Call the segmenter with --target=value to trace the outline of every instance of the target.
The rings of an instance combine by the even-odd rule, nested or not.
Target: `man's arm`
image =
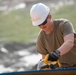
[[[42,59],[44,59],[46,55],[42,55]]]
[[[74,33],[73,33],[66,35],[64,38],[64,43],[61,45],[62,46],[57,49],[60,51],[60,56],[64,55],[65,54],[71,50],[74,44]]]
[[[64,43],[56,50],[55,53],[51,53],[50,56],[51,59],[57,60],[55,59],[55,56],[57,59],[59,58],[59,55],[61,56],[65,54],[71,50],[74,44],[74,33],[69,34],[64,37]],[[44,59],[46,55],[42,55],[42,59]],[[59,51],[59,53],[56,52],[56,51]],[[60,53],[60,54],[59,53]],[[58,54],[59,54],[59,55]]]

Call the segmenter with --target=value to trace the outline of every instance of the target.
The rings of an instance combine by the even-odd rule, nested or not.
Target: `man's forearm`
[[[70,41],[66,41],[68,42],[65,42],[61,45],[62,46],[57,49],[60,51],[60,56],[64,55],[65,54],[71,50],[74,44],[74,42]]]

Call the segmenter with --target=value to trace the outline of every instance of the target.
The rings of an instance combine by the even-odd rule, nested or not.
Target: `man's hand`
[[[57,61],[59,59],[60,55],[60,51],[58,50],[56,50],[54,51],[50,53],[49,52],[49,56],[48,60],[53,61]]]

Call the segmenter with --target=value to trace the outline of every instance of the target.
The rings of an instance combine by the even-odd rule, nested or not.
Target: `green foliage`
[[[33,27],[31,23],[31,19],[29,13],[28,12],[30,11],[26,12],[25,10],[16,10],[18,11],[14,11],[6,15],[0,15],[0,34],[1,38],[0,36],[0,41],[11,41],[22,42],[26,42],[24,41],[29,42],[35,39],[38,33],[37,30],[40,31],[36,28],[38,27]]]
[[[0,42],[8,42],[12,41],[19,42],[35,42],[39,31],[40,29],[37,27],[32,26],[31,20],[29,12],[29,9],[24,9],[26,10],[16,10],[9,12],[11,13],[5,14],[3,15],[1,11],[0,14]],[[76,11],[76,6],[74,5],[69,5],[67,6],[62,7],[57,11],[55,11],[57,12],[52,14],[53,18],[66,18],[70,20],[73,24],[76,29],[75,25],[76,21],[75,23],[76,15],[75,16]]]

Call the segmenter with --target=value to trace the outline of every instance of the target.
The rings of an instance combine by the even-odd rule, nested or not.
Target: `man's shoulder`
[[[69,20],[64,18],[59,18],[61,19],[54,19],[54,24],[59,27],[63,27],[67,24],[65,23],[69,24],[71,22]]]
[[[68,19],[62,18],[58,18],[60,19],[56,19],[52,20],[56,23],[59,23],[64,22],[62,23],[69,21]]]
[[[40,31],[37,37],[37,43],[42,42],[44,42],[44,36],[45,36],[43,31]]]
[[[44,33],[41,29],[40,32],[38,34],[38,38],[42,38],[44,35]]]

